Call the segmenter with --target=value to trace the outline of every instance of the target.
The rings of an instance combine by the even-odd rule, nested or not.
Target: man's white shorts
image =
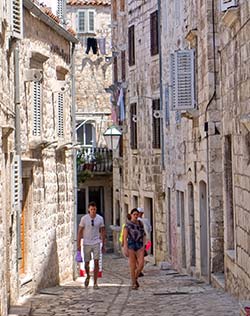
[[[91,253],[93,253],[93,259],[95,260],[99,260],[100,258],[100,243],[93,245],[85,245],[83,246],[84,258],[84,262],[88,262],[92,259],[91,257]]]

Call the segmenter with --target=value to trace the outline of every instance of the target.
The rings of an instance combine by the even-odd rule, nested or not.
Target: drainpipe
[[[76,253],[77,249],[77,165],[76,161],[77,155],[77,151],[74,147],[73,150],[73,180],[74,202],[74,231],[73,252],[73,278],[76,279],[77,275],[77,265],[75,262],[74,257]],[[72,133],[72,140],[73,144],[75,143],[76,139],[76,117],[75,119],[76,111],[76,106],[75,85],[75,45],[76,44],[72,43],[71,58],[72,58],[71,65],[71,71],[72,93],[72,124],[73,128]]]
[[[15,88],[14,86],[15,110],[15,153],[17,157],[18,161],[19,171],[20,178],[22,176],[22,172],[21,167],[22,169],[21,160],[21,150],[20,127],[20,87],[19,64],[19,49],[15,47],[14,52],[14,82]],[[21,251],[20,228],[20,224],[21,208],[21,200],[20,198],[19,203],[19,204],[16,210],[16,228],[17,256],[16,261],[17,259],[16,265],[17,273],[18,271],[18,261],[21,257]],[[21,184],[19,189],[21,193]],[[21,199],[21,194],[19,195]],[[21,181],[21,179],[18,180]]]
[[[206,144],[207,150],[206,154],[207,158],[207,192],[208,214],[208,226],[209,230],[208,247],[209,251],[208,260],[208,279],[210,284],[211,282],[211,229],[210,225],[211,221],[210,215],[211,217],[211,212],[210,191],[210,178],[209,153],[210,149],[209,144],[209,123],[207,117],[208,111],[211,104],[215,99],[216,97],[216,54],[215,23],[215,7],[214,0],[212,0],[211,6],[212,12],[212,29],[213,35],[212,39],[213,49],[213,66],[214,84],[213,93],[206,107],[205,112],[205,122],[204,129],[206,133]]]
[[[164,129],[163,125],[164,120],[163,113],[163,81],[162,58],[162,54],[161,35],[162,31],[161,14],[161,0],[158,0],[158,37],[159,57],[159,63],[160,83],[160,110],[162,114],[161,122],[160,127],[160,133],[161,141],[160,139],[161,145],[161,154],[162,170],[166,169],[165,168],[165,163],[164,159],[165,155],[164,142]]]

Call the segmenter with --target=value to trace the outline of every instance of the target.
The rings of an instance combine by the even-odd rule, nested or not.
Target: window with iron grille
[[[158,11],[156,11],[150,14],[150,33],[151,51],[151,56],[156,55],[157,55],[159,51],[158,44]]]
[[[33,135],[36,136],[40,136],[41,134],[41,83],[39,82],[33,82]]]
[[[183,50],[177,51],[170,55],[170,66],[171,96],[172,110],[183,110],[194,109],[196,105],[195,96],[195,52],[192,48],[191,50]]]
[[[113,66],[113,81],[116,82],[118,81],[118,70],[117,57],[114,57]]]
[[[23,17],[22,19],[23,1],[21,0],[11,0],[11,23],[12,35],[17,38],[21,38],[22,37],[23,29],[23,21],[22,23]]]
[[[121,54],[121,73],[122,81],[125,81],[126,79],[126,51],[122,51]]]
[[[128,32],[128,37],[129,53],[129,66],[131,66],[135,65],[135,30],[134,25],[133,25],[129,27]]]
[[[58,93],[58,137],[64,137],[64,97],[63,93]]]
[[[153,148],[158,149],[156,148],[161,148],[161,118],[156,116],[155,113],[160,110],[160,100],[158,99],[156,99],[152,101],[152,124],[153,122],[152,131],[152,144]]]
[[[78,10],[78,33],[93,33],[95,30],[95,22],[94,20],[95,16],[95,11],[93,10]]]
[[[137,105],[138,104],[134,103],[130,105],[130,144],[132,149],[137,149]]]

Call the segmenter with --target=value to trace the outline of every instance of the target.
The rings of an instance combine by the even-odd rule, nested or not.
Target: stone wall
[[[10,39],[9,25],[10,13],[7,1],[1,1],[0,16],[0,315],[5,316],[8,314],[8,306],[10,299],[14,300],[17,294],[10,298],[10,291],[14,292],[18,292],[18,287],[16,271],[17,256],[16,247],[16,214],[12,207],[12,190],[11,186],[12,180],[12,165],[13,153],[15,149],[14,142],[15,117],[14,88],[14,79],[13,75],[14,61],[14,54],[15,42]]]
[[[102,135],[106,128],[111,123],[110,118],[110,94],[105,92],[105,88],[108,88],[112,82],[111,35],[110,18],[110,6],[95,5],[93,6],[81,5],[74,6],[67,5],[67,17],[76,31],[78,30],[77,19],[78,10],[89,9],[95,10],[95,33],[78,33],[79,44],[76,45],[76,100],[77,114],[76,116],[78,123],[85,121],[88,123],[92,122],[94,124],[96,133],[96,146],[105,145],[105,142]],[[87,55],[87,37],[100,38],[106,38],[106,54],[103,55],[99,49],[98,54],[93,54],[92,48]]]
[[[72,114],[70,72],[71,45],[66,40],[52,29],[26,10],[24,14],[24,37],[19,46],[20,56],[20,81],[21,103],[20,107],[21,123],[22,175],[23,189],[22,218],[24,239],[22,249],[23,260],[19,263],[22,270],[20,276],[22,281],[26,277],[30,278],[29,291],[54,285],[64,281],[72,279],[73,273],[74,219],[73,160],[72,150],[67,151],[63,145],[72,141]],[[25,71],[30,68],[32,63],[38,63],[37,67],[43,71],[43,79],[41,83],[41,102],[42,106],[41,117],[41,136],[32,136],[33,122],[33,83],[25,80]],[[66,91],[63,95],[64,99],[64,112],[63,116],[64,124],[64,137],[58,137],[58,126],[57,91],[56,87],[59,68],[64,73],[67,86]]]
[[[120,214],[121,224],[125,222],[127,213],[134,207],[144,207],[146,217],[150,219],[153,226],[154,251],[153,255],[157,262],[164,260],[166,256],[166,236],[165,231],[166,219],[166,215],[163,208],[164,200],[162,196],[161,157],[161,150],[152,148],[152,100],[159,98],[159,58],[158,54],[152,57],[150,53],[150,14],[157,10],[157,1],[152,1],[144,3],[140,3],[135,1],[127,1],[125,8],[125,13],[121,10],[119,1],[113,3],[113,15],[118,17],[112,21],[113,29],[113,46],[117,48],[118,54],[118,81],[122,81],[121,51],[125,50],[126,58],[126,78],[125,82],[126,90],[126,119],[123,123],[123,157],[117,167],[121,169],[114,170],[114,195],[115,199],[114,203],[115,213]],[[137,102],[137,149],[131,149],[130,142],[131,127],[130,114],[130,105]],[[128,29],[132,24],[135,28],[135,66],[128,67]],[[118,14],[114,14],[115,6]]]
[[[220,15],[219,31],[221,35],[220,42],[221,92],[221,100],[223,132],[223,163],[225,167],[224,190],[224,209],[225,231],[225,250],[226,258],[225,262],[226,282],[226,286],[229,291],[243,299],[249,299],[250,287],[250,251],[249,246],[250,236],[249,231],[250,215],[250,188],[249,155],[249,133],[250,129],[249,110],[250,88],[249,69],[250,55],[249,51],[250,35],[250,26],[249,21],[250,7],[248,2],[239,1],[239,6],[234,10],[230,10]],[[231,139],[231,152],[232,170],[230,175],[227,169],[228,152],[225,147],[229,136]],[[232,191],[232,197],[229,201],[229,194],[230,186]]]

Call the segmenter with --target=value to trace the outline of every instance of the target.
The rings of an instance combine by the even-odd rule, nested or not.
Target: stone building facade
[[[121,202],[121,215],[124,222],[127,211],[134,206],[143,206],[148,217],[148,206],[145,202],[145,197],[152,199],[154,236],[155,238],[154,253],[156,261],[167,260],[176,268],[192,274],[227,290],[243,299],[249,299],[249,214],[248,150],[249,146],[249,75],[248,71],[249,59],[249,3],[245,1],[228,1],[218,0],[198,2],[191,0],[181,1],[163,0],[156,3],[128,1],[124,14],[120,14],[119,7],[123,1],[114,1],[112,8],[113,19],[117,16],[113,41],[120,51],[125,50],[126,57],[126,119],[123,123],[123,156],[119,161],[119,167],[114,175],[114,195],[116,200]],[[152,149],[152,133],[158,122],[160,137],[159,153]],[[134,144],[133,133],[138,139],[137,150],[131,148]],[[120,30],[122,23],[125,41],[121,43]],[[118,61],[118,76],[121,76],[122,66]],[[158,104],[153,101],[159,97]],[[156,22],[158,29],[153,28]]]
[[[104,132],[111,123],[110,94],[106,91],[112,83],[112,63],[111,40],[111,12],[109,0],[97,1],[80,1],[68,0],[66,7],[66,18],[76,31],[79,42],[76,46],[75,68],[76,90],[76,126],[77,140],[81,147],[82,155],[81,171],[78,174],[78,180],[83,174],[84,181],[79,180],[78,200],[78,223],[81,216],[87,212],[87,206],[90,201],[94,200],[97,204],[98,212],[104,217],[107,228],[112,224],[112,161],[111,154],[106,149],[106,143],[103,136]]]
[[[13,51],[10,55],[9,44],[12,45],[11,39],[12,29],[10,28],[11,22],[10,7],[8,1],[1,1],[0,6],[0,79],[0,131],[1,135],[0,140],[0,166],[0,184],[1,188],[0,193],[0,314],[5,316],[7,313],[8,304],[10,296],[10,267],[15,259],[15,257],[11,251],[9,251],[12,239],[15,245],[15,233],[14,226],[11,226],[11,218],[14,221],[11,196],[12,196],[11,182],[12,180],[11,176],[13,163],[13,153],[15,150],[15,139],[14,135],[15,123],[15,113],[14,90],[13,60],[14,56]],[[16,275],[12,275],[12,280],[15,285],[16,283]]]
[[[150,221],[152,225],[152,232],[151,237],[152,245],[151,252],[157,262],[164,260],[166,256],[166,237],[165,230],[166,222],[163,205],[164,195],[162,183],[161,148],[160,132],[161,128],[161,118],[154,112],[160,110],[160,97],[159,52],[156,48],[153,35],[157,30],[157,1],[140,2],[136,1],[112,1],[112,12],[113,46],[117,56],[117,61],[114,65],[114,82],[119,90],[123,89],[125,108],[125,117],[120,117],[119,123],[123,132],[122,149],[114,174],[114,210],[118,225],[125,222],[127,213],[134,207],[144,207],[145,215]]]
[[[72,119],[74,112],[72,101],[72,59],[73,49],[77,41],[73,34],[60,25],[60,20],[45,7],[40,7],[39,3],[28,0],[3,2],[4,6],[0,12],[5,14],[1,20],[1,100],[1,129],[2,133],[1,154],[1,213],[0,217],[1,237],[1,297],[0,301],[1,315],[7,315],[9,306],[16,303],[23,295],[33,293],[39,289],[65,281],[73,278],[75,215],[74,167]]]

